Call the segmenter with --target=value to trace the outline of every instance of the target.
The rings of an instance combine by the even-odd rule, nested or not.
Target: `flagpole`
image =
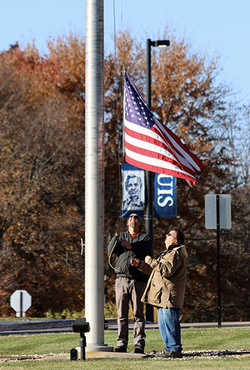
[[[151,239],[152,247],[153,251],[153,213],[152,215],[153,207],[153,200],[152,196],[153,191],[152,186],[152,172],[148,171],[145,171],[145,217],[144,215],[145,221],[145,230],[149,235]],[[151,109],[151,40],[147,38],[146,49],[146,98],[150,111]],[[154,322],[153,306],[146,304],[146,321]]]
[[[151,239],[153,245],[153,185],[152,187],[153,175],[151,171],[145,171],[145,216],[144,214],[145,222],[145,230],[149,235]],[[169,40],[163,40],[151,41],[151,39],[147,39],[146,42],[146,98],[149,109],[151,110],[151,46],[161,47],[165,47],[170,45]],[[149,305],[146,305],[146,320],[152,322],[154,321],[153,306]]]
[[[145,171],[145,193],[146,197],[145,202],[145,227],[146,231],[149,235],[151,238],[152,244],[153,242],[153,220],[152,209],[153,205],[152,192],[152,172],[148,171]],[[149,107],[150,110],[151,108],[151,40],[147,38],[146,51],[147,58],[146,73],[146,95],[147,103]]]
[[[87,343],[86,352],[112,351],[114,347],[110,347],[104,344],[104,124],[103,120],[104,104],[104,61],[103,0],[86,0],[86,60],[85,69],[86,73],[85,106],[85,316],[90,325],[90,332],[86,334]]]

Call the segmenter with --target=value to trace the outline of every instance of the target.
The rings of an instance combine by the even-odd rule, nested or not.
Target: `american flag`
[[[204,168],[203,164],[194,154],[190,152],[173,132],[160,122],[156,118],[152,113],[142,95],[125,71],[124,100],[124,127],[125,133],[124,137],[125,155],[126,162],[145,170],[185,179],[191,187],[198,182],[193,175]]]

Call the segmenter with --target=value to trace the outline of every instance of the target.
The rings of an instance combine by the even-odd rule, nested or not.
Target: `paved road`
[[[75,320],[36,320],[38,321],[30,320],[21,320],[19,321],[0,321],[0,335],[10,335],[33,334],[52,333],[73,332],[72,328],[72,324]],[[209,328],[218,327],[218,323],[215,322],[211,323],[182,323],[181,326],[182,329],[191,328]],[[250,322],[223,322],[222,327],[250,328]],[[117,330],[117,323],[116,319],[106,319],[108,326],[108,330]],[[146,322],[146,329],[158,329],[158,324],[149,322]],[[134,320],[130,319],[129,323],[129,327],[132,331],[133,327],[133,321]]]

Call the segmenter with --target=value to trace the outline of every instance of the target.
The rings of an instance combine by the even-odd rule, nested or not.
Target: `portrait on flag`
[[[155,213],[155,217],[158,218],[176,217],[177,213],[176,184],[176,177],[166,175],[162,174],[155,174],[154,181],[154,186],[155,192],[154,197]]]
[[[145,200],[144,172],[144,171],[134,166],[126,163],[122,165],[122,190],[123,188],[122,195],[123,193],[122,200],[122,216],[129,216],[129,214],[136,212],[141,218],[143,215]]]

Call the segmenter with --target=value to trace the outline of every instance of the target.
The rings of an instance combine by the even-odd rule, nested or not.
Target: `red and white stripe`
[[[154,118],[155,124],[149,129],[127,121],[124,114],[125,134],[125,156],[126,162],[143,169],[153,172],[165,174],[189,180],[191,186],[198,182],[193,175],[197,172],[202,170],[204,167],[198,158],[185,147],[174,133]]]

